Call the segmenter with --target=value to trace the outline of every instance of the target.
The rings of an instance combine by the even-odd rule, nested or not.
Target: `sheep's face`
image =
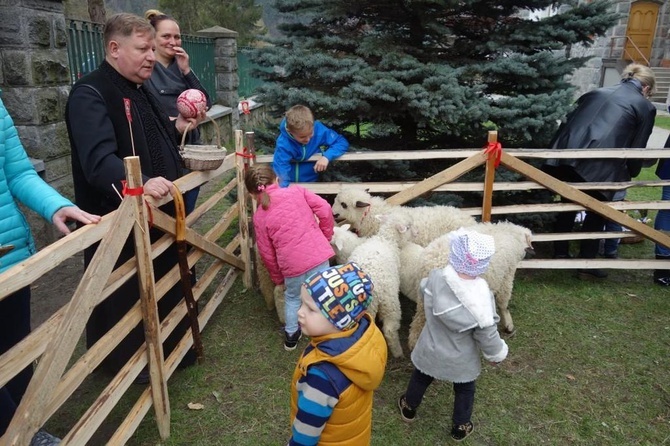
[[[347,222],[356,227],[361,223],[366,211],[370,205],[370,195],[361,189],[345,189],[336,196],[332,208],[333,216],[336,222]]]

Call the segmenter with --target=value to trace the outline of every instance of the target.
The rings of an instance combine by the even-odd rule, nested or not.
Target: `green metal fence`
[[[68,35],[67,48],[70,70],[71,83],[75,82],[81,77],[96,68],[104,59],[103,25],[84,21],[68,21]],[[214,101],[216,97],[216,75],[214,63],[214,40],[206,37],[182,35],[182,43],[189,56],[191,69],[196,73],[202,84]]]
[[[249,53],[254,49],[250,47],[240,47],[237,54],[239,83],[238,92],[240,98],[247,98],[252,96],[256,93],[256,89],[265,82],[251,75],[253,69],[257,69],[266,70],[250,61]]]

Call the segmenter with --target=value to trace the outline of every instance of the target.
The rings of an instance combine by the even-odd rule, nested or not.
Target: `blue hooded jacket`
[[[279,179],[280,186],[285,187],[294,182],[314,182],[318,180],[318,173],[314,171],[314,163],[305,161],[315,154],[320,153],[331,161],[342,155],[349,148],[349,143],[343,136],[318,121],[314,122],[314,134],[306,145],[302,145],[293,138],[286,129],[286,118],[280,122],[280,134],[276,142],[273,164],[273,168]]]

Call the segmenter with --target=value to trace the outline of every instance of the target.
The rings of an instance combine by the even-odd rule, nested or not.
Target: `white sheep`
[[[478,223],[468,229],[493,236],[495,243],[495,253],[492,257],[488,269],[482,276],[487,282],[494,295],[500,316],[500,326],[504,332],[510,333],[514,331],[513,321],[508,307],[512,292],[515,273],[519,263],[532,248],[531,240],[532,234],[530,230],[524,227],[507,222],[493,223]],[[411,351],[416,342],[425,322],[425,317],[422,299],[418,296],[420,279],[428,276],[430,271],[436,268],[442,268],[447,265],[450,251],[450,246],[448,234],[444,234],[431,242],[427,247],[420,249],[414,244],[405,242],[402,246],[404,270],[402,276],[401,290],[411,299],[417,301],[417,308],[410,327],[408,343]]]
[[[450,206],[431,206],[413,207],[399,206],[388,204],[384,198],[372,196],[360,186],[345,186],[335,198],[332,208],[335,220],[349,223],[360,236],[372,236],[379,230],[380,222],[375,216],[398,212],[410,215],[412,219],[414,231],[412,241],[422,246],[426,246],[439,235],[450,232],[464,226],[470,226],[476,223],[475,219],[458,208]]]
[[[368,238],[360,238],[345,227],[336,227],[331,242],[335,249],[338,263],[349,261],[356,262],[372,279],[374,285],[372,302],[368,310],[372,317],[378,318],[381,322],[381,328],[393,357],[402,357],[403,353],[399,338],[399,330],[402,318],[399,296],[400,276],[399,278],[400,263],[398,242],[400,235],[407,230],[402,221],[405,217],[397,217],[381,225],[378,234]]]

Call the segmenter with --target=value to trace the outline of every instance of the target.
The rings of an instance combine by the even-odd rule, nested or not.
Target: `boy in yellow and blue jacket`
[[[298,312],[298,320],[303,333],[311,337],[310,343],[304,351],[294,371],[291,387],[291,411],[292,435],[288,442],[290,446],[320,445],[357,446],[369,445],[371,436],[373,391],[378,388],[383,378],[387,357],[387,346],[382,334],[366,310],[371,301],[373,284],[369,276],[354,263],[350,262],[325,269],[308,277],[303,284],[301,291],[302,304]]]

